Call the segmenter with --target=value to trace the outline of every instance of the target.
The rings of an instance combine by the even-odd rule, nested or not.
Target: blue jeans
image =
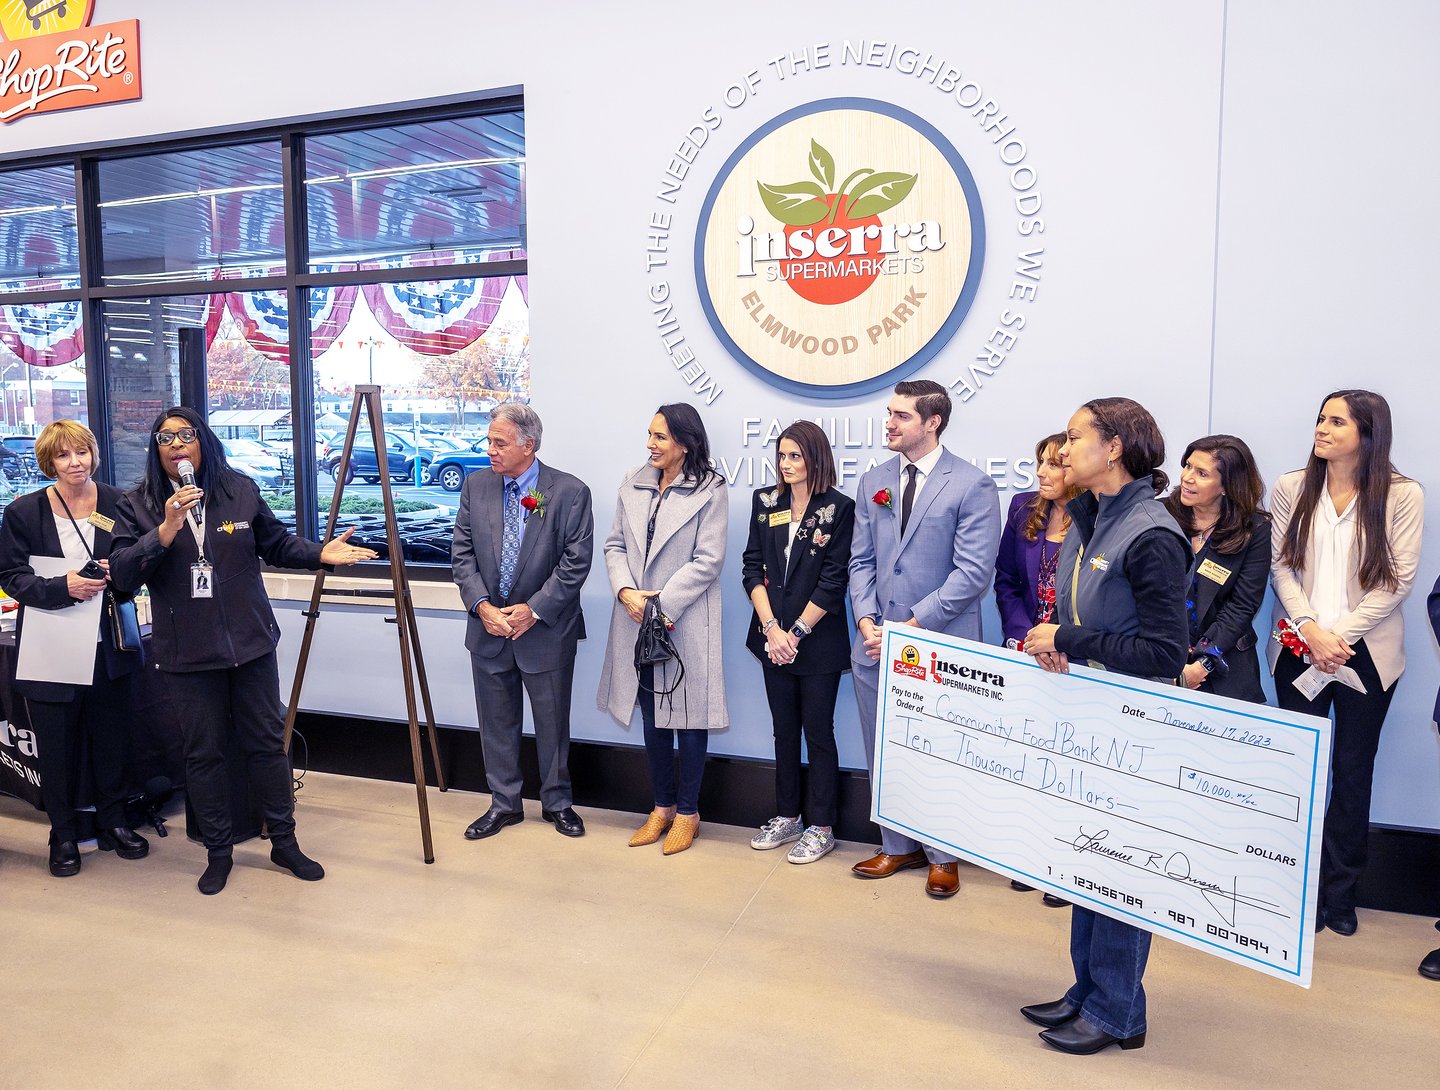
[[[1072,910],[1071,955],[1077,983],[1066,993],[1066,999],[1081,1006],[1081,1017],[1113,1036],[1127,1038],[1147,1031],[1146,1004],[1142,980],[1151,942],[1151,933],[1076,905]]]
[[[641,711],[644,738],[656,808],[676,807],[678,813],[692,815],[697,813],[702,780],[708,747],[708,730],[686,729],[674,730],[655,726],[655,695],[646,686],[653,686],[653,668],[648,667],[641,670],[638,698]],[[678,735],[679,771],[678,788],[675,767],[675,753]]]

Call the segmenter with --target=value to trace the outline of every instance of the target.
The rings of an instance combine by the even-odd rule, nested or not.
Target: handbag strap
[[[52,492],[60,502],[67,517],[71,522],[75,529],[80,541],[91,561],[98,563],[91,548],[63,496],[55,486],[50,486],[47,491]]]

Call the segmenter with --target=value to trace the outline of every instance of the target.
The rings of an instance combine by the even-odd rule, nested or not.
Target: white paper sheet
[[[93,680],[97,649],[97,639],[103,595],[97,595],[86,602],[55,610],[26,607],[24,629],[17,656],[17,680],[36,681],[89,686]],[[37,575],[46,578],[65,574],[76,565],[63,557],[31,556],[31,566]]]

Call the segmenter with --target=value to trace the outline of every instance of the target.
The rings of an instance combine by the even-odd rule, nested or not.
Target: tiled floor
[[[1056,998],[1068,983],[1067,911],[1047,909],[993,874],[961,866],[962,892],[945,903],[923,895],[923,870],[865,883],[848,871],[869,849],[849,844],[806,868],[747,847],[751,831],[707,824],[692,850],[674,857],[625,846],[635,815],[587,810],[588,836],[567,841],[530,809],[530,820],[479,844],[462,840],[463,827],[486,808],[486,796],[430,793],[438,861],[422,864],[413,786],[311,774],[300,797],[301,844],[329,869],[322,883],[304,884],[271,866],[264,843],[241,845],[228,889],[211,899],[194,891],[204,853],[183,838],[183,821],[139,863],[87,851],[79,877],[56,881],[46,871],[42,816],[0,798],[0,1001],[0,1088],[98,1088],[598,1088],[1103,1087],[1435,1087],[1440,1039],[1440,985],[1417,976],[1415,965],[1440,939],[1427,919],[1362,911],[1357,937],[1320,936],[1314,986],[1309,992],[1164,941],[1156,941],[1148,972],[1151,1036],[1143,1051],[1073,1058],[1048,1050],[1016,1012],[1020,1004]]]

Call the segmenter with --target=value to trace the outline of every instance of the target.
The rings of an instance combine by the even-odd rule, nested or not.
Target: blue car
[[[429,468],[429,480],[433,483],[438,483],[443,490],[454,493],[461,491],[466,475],[476,470],[490,468],[491,462],[488,452],[488,437],[480,437],[461,450],[438,452]]]

